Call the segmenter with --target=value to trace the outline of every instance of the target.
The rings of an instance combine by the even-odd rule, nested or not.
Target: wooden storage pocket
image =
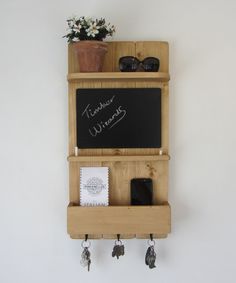
[[[153,181],[153,205],[160,205],[168,201],[168,194],[167,190],[168,184],[168,167],[169,155],[146,155],[132,156],[124,155],[96,156],[92,156],[85,156],[69,157],[70,172],[74,176],[73,181],[71,184],[71,193],[70,202],[80,204],[79,187],[80,189],[80,167],[97,167],[104,166],[109,168],[109,206],[129,206],[131,202],[130,197],[130,182],[132,178],[151,178]]]
[[[170,207],[168,203],[162,205],[144,206],[115,206],[101,207],[103,206],[95,207],[83,207],[71,204],[68,207],[67,217],[68,216],[67,227],[68,233],[73,238],[83,238],[85,234],[89,234],[93,235],[97,234],[104,235],[112,235],[116,236],[117,234],[132,235],[136,236],[136,233],[143,234],[165,235],[170,232]]]

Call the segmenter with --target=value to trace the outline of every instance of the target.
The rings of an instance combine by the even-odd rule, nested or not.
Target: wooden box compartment
[[[170,232],[170,207],[168,203],[162,205],[144,206],[111,206],[103,207],[105,206],[93,207],[84,207],[71,204],[68,206],[67,221],[67,227],[68,233],[73,238],[84,238],[85,234],[97,235],[97,238],[112,238],[111,235],[115,238],[117,234],[121,234],[125,238],[131,238],[135,237],[146,238],[148,234],[152,234],[156,237],[162,237]],[[136,234],[138,230],[139,235]]]

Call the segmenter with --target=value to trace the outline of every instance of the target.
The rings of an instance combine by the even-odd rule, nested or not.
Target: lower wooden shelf
[[[96,207],[85,207],[69,204],[67,214],[68,219],[67,224],[67,230],[72,238],[83,238],[85,234],[98,235],[93,238],[111,238],[108,236],[120,234],[127,235],[127,238],[132,238],[137,236],[141,238],[145,238],[143,234],[147,235],[151,234],[162,237],[170,233],[171,213],[169,203],[162,204],[164,205],[142,206],[110,206],[104,207],[100,206]]]

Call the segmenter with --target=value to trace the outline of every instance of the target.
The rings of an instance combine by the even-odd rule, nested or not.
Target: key
[[[91,257],[91,254],[88,249],[88,247],[84,247],[84,249],[81,256],[81,262],[80,262],[83,267],[87,267],[88,269],[89,272],[90,270],[91,260],[90,255]]]
[[[116,241],[114,246],[113,249],[112,253],[112,257],[117,257],[118,260],[119,258],[119,257],[124,255],[125,251],[124,250],[124,246],[120,240],[119,240],[117,241]]]
[[[150,269],[152,269],[156,267],[155,264],[156,258],[156,254],[154,248],[154,246],[149,246],[146,253],[145,260],[145,264],[149,266]]]

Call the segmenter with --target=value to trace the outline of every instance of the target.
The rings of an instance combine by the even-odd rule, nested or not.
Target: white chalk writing
[[[90,107],[90,104],[87,105],[82,113],[82,116],[86,115],[86,116],[89,120],[92,117],[96,116],[100,111],[104,109],[111,104],[112,104],[113,101],[115,97],[115,95],[113,96],[108,100],[104,102],[99,102],[98,106],[93,109]]]
[[[98,134],[102,133],[102,131],[106,129],[110,129],[114,127],[116,125],[125,117],[126,113],[127,113],[125,109],[122,109],[122,106],[120,105],[113,114],[107,121],[101,121],[95,125],[90,129],[89,128],[89,132],[92,137],[96,137]]]

